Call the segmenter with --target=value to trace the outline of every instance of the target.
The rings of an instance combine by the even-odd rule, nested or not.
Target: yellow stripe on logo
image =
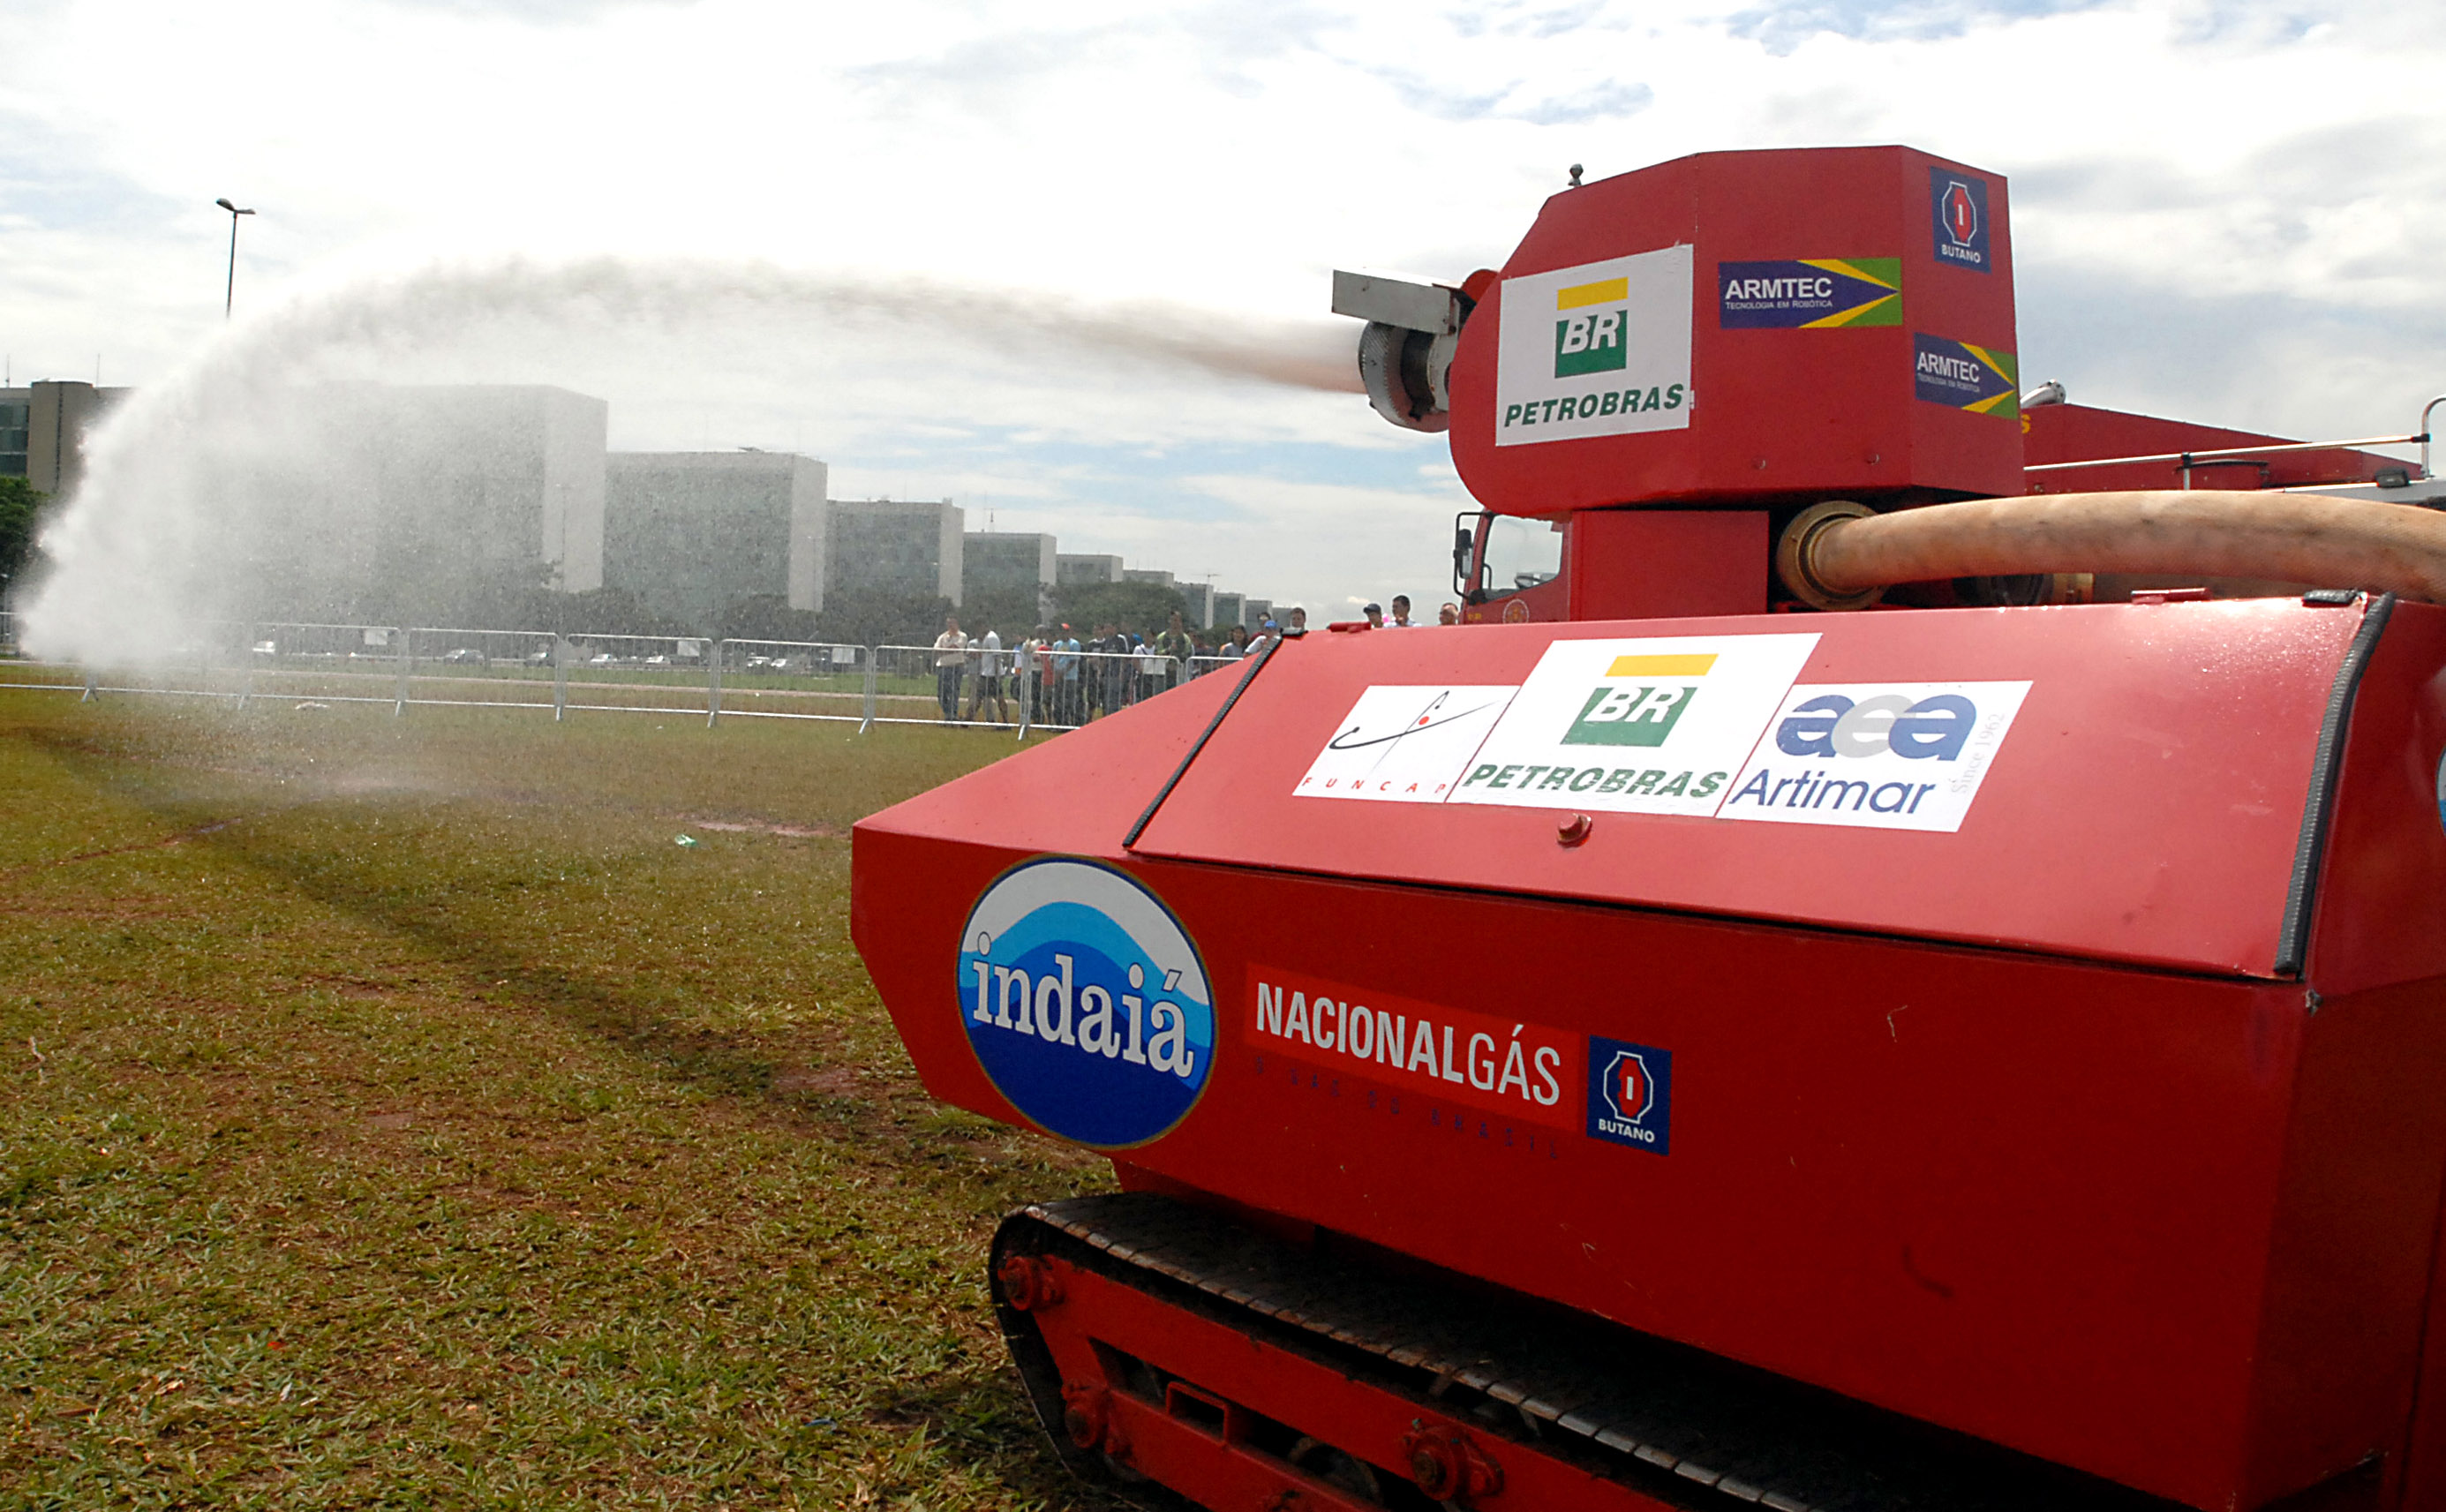
[[[1898,289],[1898,284],[1868,273],[1844,259],[1799,259],[1803,265],[1833,272],[1882,288]]]
[[[1849,325],[1871,312],[1881,310],[1896,299],[1896,295],[1889,294],[1845,311],[1805,323],[1802,329],[1829,329]]]
[[[1704,676],[1719,658],[1715,653],[1680,653],[1676,654],[1630,654],[1614,657],[1606,675],[1611,677],[1652,676]]]
[[[1558,290],[1557,298],[1557,311],[1628,300],[1628,278],[1624,276]]]

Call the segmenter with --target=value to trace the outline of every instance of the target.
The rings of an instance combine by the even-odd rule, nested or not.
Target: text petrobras
[[[1962,824],[2032,685],[2027,682],[1798,684],[1796,676],[1818,637],[1802,634],[1556,641],[1506,704],[1496,688],[1467,689],[1469,709],[1502,711],[1472,750],[1458,737],[1400,756],[1400,726],[1384,718],[1377,759],[1400,778],[1336,789],[1316,781],[1329,751],[1293,791],[1303,796],[1675,814],[1702,818],[1950,832]],[[1360,706],[1390,712],[1448,705],[1460,690],[1383,686],[1368,690]]]
[[[1499,329],[1496,357],[1496,444],[1507,445],[1684,428],[1690,424],[1693,249],[1684,245],[1502,280],[1498,293]]]
[[[1142,1143],[1171,1129],[1194,1106],[1209,1078],[1217,1035],[1211,987],[1193,942],[1157,898],[1124,873],[1095,863],[1057,858],[1024,864],[1004,875],[978,898],[964,927],[957,967],[962,1025],[988,1078],[1023,1115],[1056,1135],[1108,1149]]]
[[[1544,1027],[1372,992],[1278,968],[1250,967],[1248,1026],[1250,1046],[1327,1065],[1342,1065],[1383,1084],[1511,1118],[1567,1129],[1580,1123],[1577,1110],[1565,1106],[1569,1090],[1578,1084],[1580,1058],[1576,1038]]]

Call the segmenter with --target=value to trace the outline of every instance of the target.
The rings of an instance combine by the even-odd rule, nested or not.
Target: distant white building
[[[792,611],[823,609],[828,544],[827,468],[822,462],[789,453],[735,451],[704,453],[612,453],[607,461],[603,554],[603,584],[630,591],[656,612],[710,633],[724,609],[755,596],[781,597]]]
[[[1175,575],[1168,571],[1146,569],[1131,569],[1123,568],[1122,581],[1137,583],[1146,583],[1167,588],[1176,587]]]
[[[301,388],[269,410],[260,427],[218,442],[225,463],[207,482],[209,507],[254,520],[246,535],[260,550],[238,569],[251,602],[263,613],[305,615],[345,612],[442,617],[472,611],[484,596],[548,585],[579,593],[601,587],[608,406],[600,399],[542,386],[396,386],[350,382]]]
[[[1174,585],[1183,597],[1185,604],[1185,623],[1195,629],[1209,629],[1214,624],[1212,583],[1204,581],[1177,582]]]
[[[943,597],[958,604],[963,589],[964,512],[950,501],[831,501],[827,554],[828,593],[876,592]]]
[[[133,390],[123,388],[102,388],[78,381],[43,381],[17,387],[0,387],[0,476],[25,477],[36,490],[63,499],[74,493],[82,480],[84,440],[88,429]]]
[[[1123,558],[1116,555],[1060,554],[1057,558],[1057,583],[1062,586],[1111,583],[1123,581]]]
[[[1216,592],[1213,595],[1210,628],[1227,630],[1232,626],[1244,624],[1245,596],[1238,593]]]
[[[1058,583],[1058,555],[1056,538],[1049,534],[985,531],[966,533],[963,543],[961,604],[969,605],[1023,604],[1025,614],[1042,619],[1048,612],[1047,592]]]

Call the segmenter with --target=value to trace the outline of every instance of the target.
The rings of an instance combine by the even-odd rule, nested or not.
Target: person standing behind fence
[[[942,722],[953,722],[959,718],[960,684],[967,661],[968,637],[961,632],[956,615],[946,619],[946,628],[933,644],[938,703]]]
[[[1187,631],[1182,614],[1176,612],[1171,614],[1167,628],[1157,634],[1155,647],[1157,652],[1167,664],[1159,669],[1158,688],[1176,685],[1191,672],[1190,661],[1195,652],[1195,642]]]
[[[1117,625],[1108,626],[1101,648],[1105,654],[1101,660],[1100,667],[1104,713],[1109,714],[1125,706],[1128,701],[1131,668],[1129,636]]]
[[[1059,684],[1056,723],[1072,726],[1085,723],[1080,673],[1081,647],[1072,627],[1065,623],[1061,630],[1062,638],[1056,642],[1054,662],[1058,671]]]
[[[1038,626],[1032,635],[1025,638],[1015,652],[1013,690],[1021,705],[1023,720],[1030,723],[1041,722],[1044,711],[1041,677],[1050,668],[1043,652],[1049,633],[1045,626]]]
[[[1163,675],[1166,664],[1151,643],[1142,637],[1136,640],[1135,662],[1138,672],[1137,698],[1141,701],[1152,697],[1164,690]]]
[[[1008,707],[1004,690],[1001,645],[998,633],[989,627],[982,637],[971,644],[975,661],[975,673],[969,697],[969,717],[971,722],[979,718],[988,697],[992,700],[996,709],[995,724],[1009,724]]]

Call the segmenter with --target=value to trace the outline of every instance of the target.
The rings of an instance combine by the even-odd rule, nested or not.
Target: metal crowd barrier
[[[1013,728],[1023,740],[1034,729],[1072,729],[1202,675],[1237,665],[1239,658],[1213,655],[1177,659],[1145,652],[1094,652],[1026,644],[989,652],[976,647],[958,652],[916,646],[881,646],[875,650],[879,723],[954,724]]]
[[[77,691],[87,701],[106,695],[145,694],[225,699],[243,709],[255,702],[387,704],[400,716],[415,706],[549,709],[557,721],[574,711],[703,716],[710,726],[726,716],[876,724],[953,724],[1030,733],[1074,728],[1201,675],[1237,665],[1236,658],[1064,650],[1058,645],[939,652],[930,646],[860,646],[808,642],[292,622],[209,624],[177,652],[139,672],[117,671],[106,684],[98,671],[70,663],[11,660],[0,669],[0,689]],[[13,647],[13,617],[0,614],[0,648]]]

